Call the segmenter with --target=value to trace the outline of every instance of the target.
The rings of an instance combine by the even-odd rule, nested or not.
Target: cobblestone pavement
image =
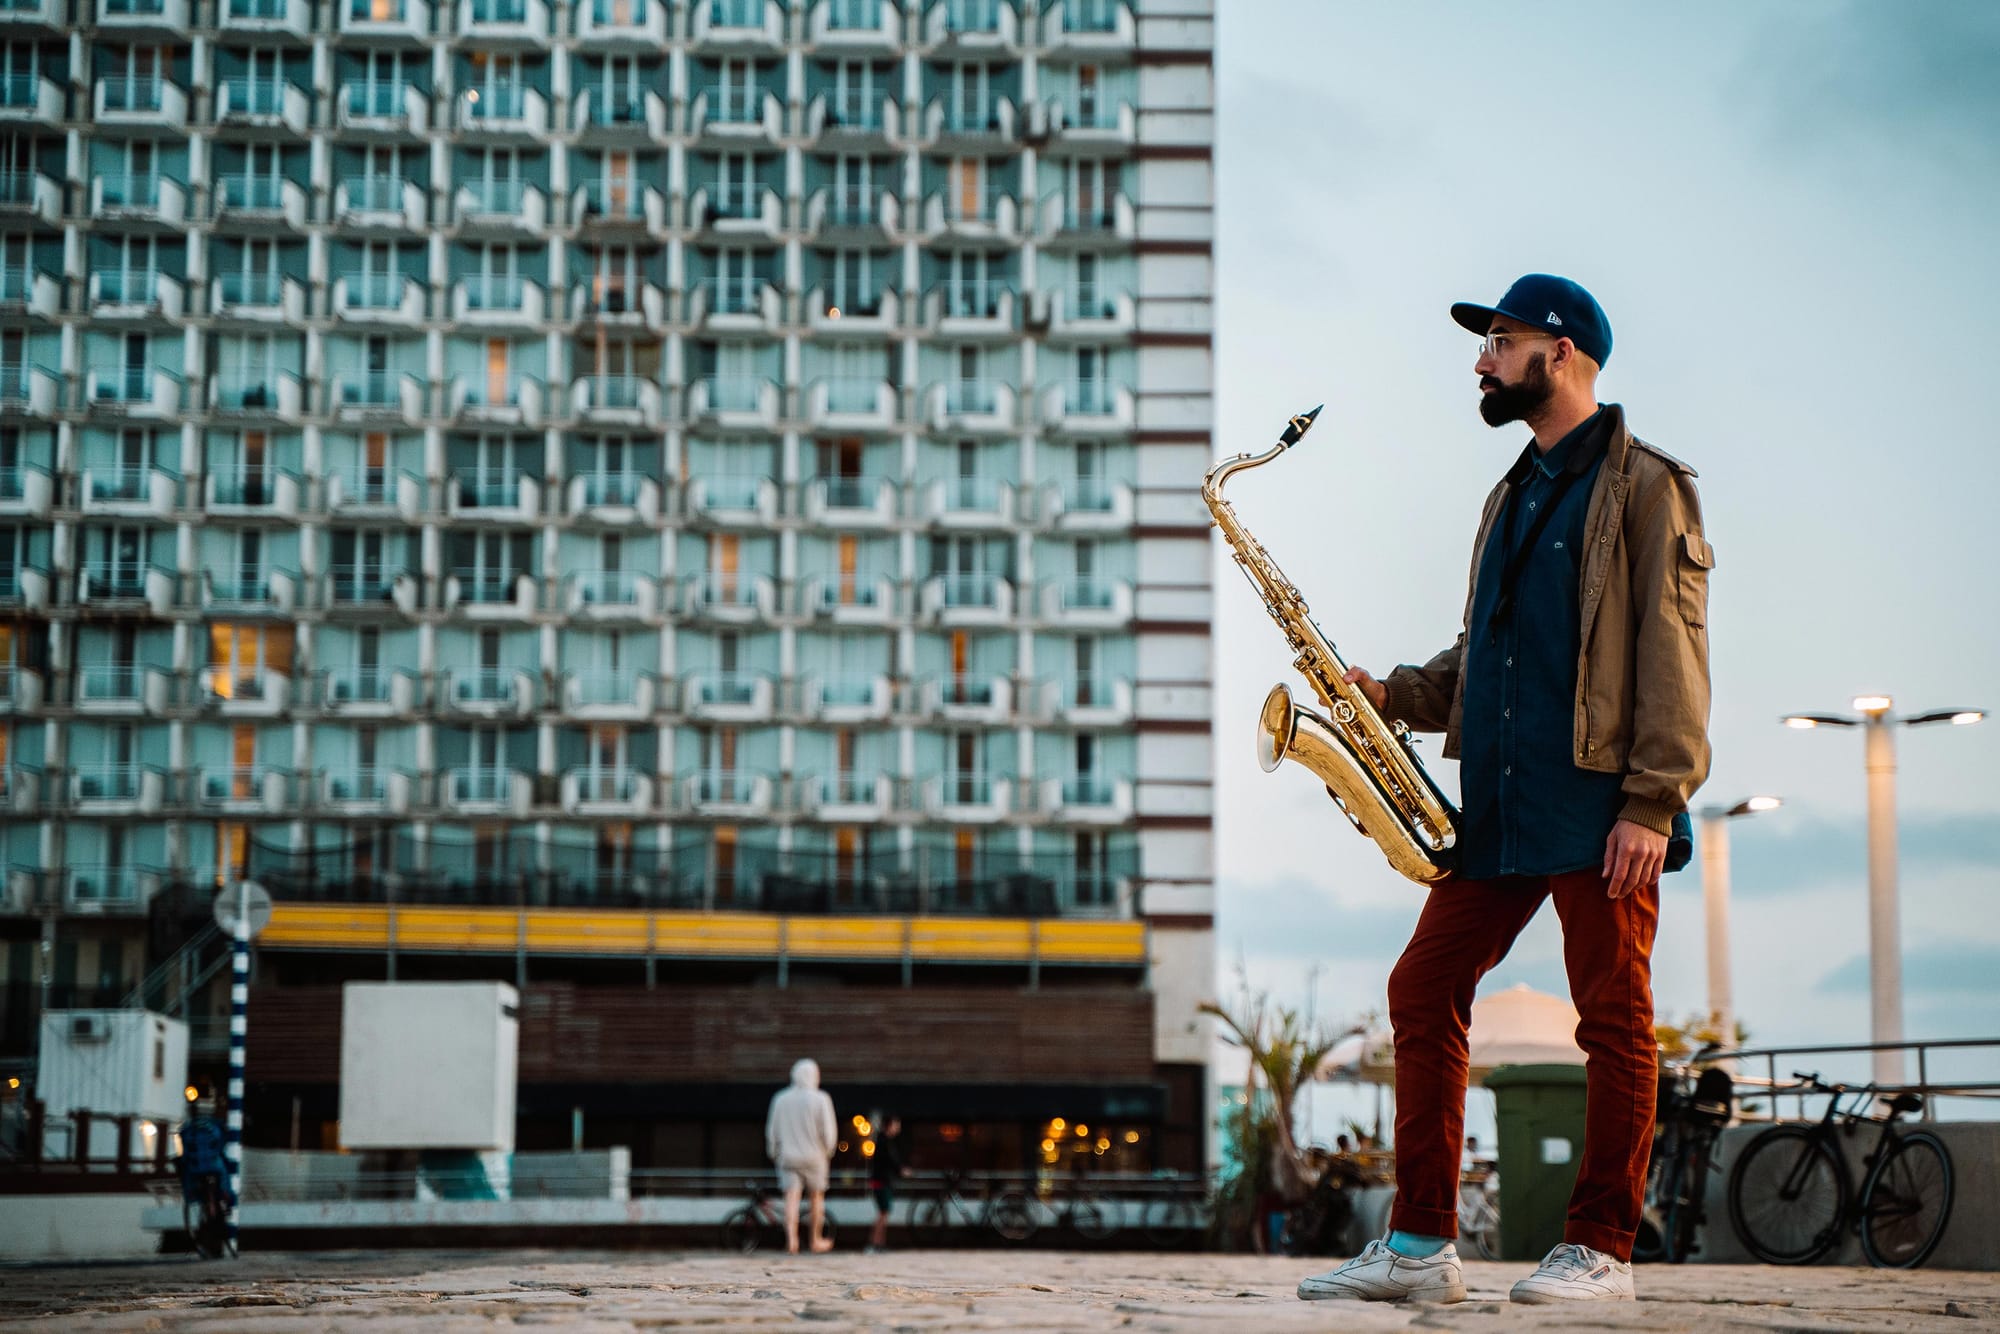
[[[1557,1328],[1676,1330],[2000,1330],[2000,1274],[1705,1266],[1641,1269],[1639,1303],[1555,1309],[1511,1307],[1505,1292],[1528,1265],[1468,1264],[1471,1301],[1449,1308],[1298,1302],[1293,1287],[1315,1262],[1215,1255],[962,1251],[743,1257],[699,1252],[579,1253],[479,1252],[259,1254],[225,1265],[170,1258],[139,1264],[0,1268],[0,1324],[9,1330],[212,1331],[216,1334],[286,1334],[333,1330],[448,1332],[540,1324],[578,1331],[712,1330],[1105,1331],[1464,1329],[1470,1331]]]

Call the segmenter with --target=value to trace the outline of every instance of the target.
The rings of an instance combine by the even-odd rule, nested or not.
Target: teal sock
[[[1422,1259],[1436,1255],[1450,1242],[1449,1238],[1432,1237],[1401,1231],[1392,1231],[1387,1241],[1388,1248],[1397,1254],[1406,1258]]]

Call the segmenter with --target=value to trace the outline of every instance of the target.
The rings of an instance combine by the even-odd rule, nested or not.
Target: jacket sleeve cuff
[[[1670,836],[1673,819],[1681,810],[1680,806],[1639,796],[1629,796],[1619,815],[1620,819],[1640,825],[1664,836]]]
[[[1409,722],[1413,716],[1416,705],[1415,692],[1408,675],[1399,668],[1381,681],[1386,691],[1386,708],[1382,711],[1386,720]]]

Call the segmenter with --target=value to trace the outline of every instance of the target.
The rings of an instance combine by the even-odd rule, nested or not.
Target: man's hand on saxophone
[[[1345,683],[1360,686],[1365,696],[1378,713],[1384,713],[1387,705],[1387,694],[1385,686],[1370,675],[1365,669],[1358,667],[1351,667],[1342,678]]]

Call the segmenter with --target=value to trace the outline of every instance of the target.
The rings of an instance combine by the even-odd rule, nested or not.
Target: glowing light
[[[1782,804],[1782,799],[1772,796],[1753,796],[1744,803],[1747,809],[1752,812],[1763,812],[1779,808]]]
[[[845,1140],[840,1140],[837,1146],[837,1152],[846,1152],[849,1148],[849,1143]]]
[[[1065,1120],[1059,1116],[1051,1119],[1048,1124],[1051,1131],[1056,1133],[1060,1133],[1065,1129],[1067,1124]]]
[[[861,1147],[862,1154],[865,1158],[874,1156],[876,1149],[876,1143],[872,1140],[863,1140]]]
[[[184,1090],[184,1095],[186,1100],[191,1103],[197,1100],[199,1096],[199,1092],[196,1086],[192,1085],[188,1085]]]
[[[866,1134],[869,1127],[867,1119],[861,1115],[856,1115],[851,1118],[851,1124],[859,1131]]]
[[[1140,1139],[1140,1133],[1136,1130],[1127,1130],[1124,1134],[1123,1139],[1126,1144],[1137,1144]]]
[[[1048,1139],[1044,1139],[1041,1143],[1041,1148],[1044,1153],[1052,1153],[1055,1148],[1054,1140]]]
[[[1985,717],[1984,711],[1972,710],[1957,713],[1951,717],[1950,722],[1954,725],[1967,725],[1977,723]]]
[[[1801,730],[1808,730],[1816,728],[1820,725],[1817,720],[1800,716],[1789,716],[1783,720],[1786,727]]]
[[[18,1089],[20,1086],[20,1080],[17,1078],[9,1077],[8,1084],[9,1089]]]
[[[831,320],[837,320],[842,317],[842,313],[839,307],[833,306],[828,308],[827,313],[827,318]]]
[[[478,103],[480,99],[479,89],[468,89],[465,95],[468,102],[474,104]]]
[[[1075,1134],[1079,1137],[1087,1137],[1089,1133],[1089,1129],[1087,1125],[1079,1123],[1075,1128]]]
[[[1880,695],[1866,695],[1855,697],[1852,701],[1852,707],[1860,712],[1868,714],[1878,714],[1887,712],[1893,704],[1891,697]]]
[[[1097,1153],[1101,1154],[1108,1150],[1110,1146],[1110,1141],[1108,1137],[1100,1136],[1095,1143],[1095,1149]]]

